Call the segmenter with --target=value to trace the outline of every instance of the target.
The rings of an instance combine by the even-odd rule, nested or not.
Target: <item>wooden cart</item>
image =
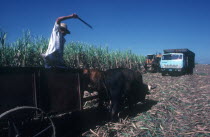
[[[55,127],[51,118],[51,114],[56,113],[61,113],[77,111],[82,109],[82,99],[80,89],[80,75],[79,70],[71,69],[61,69],[27,68],[19,68],[5,67],[0,69],[0,136],[7,136],[11,137],[15,136],[17,137],[32,136],[51,136],[56,137]]]

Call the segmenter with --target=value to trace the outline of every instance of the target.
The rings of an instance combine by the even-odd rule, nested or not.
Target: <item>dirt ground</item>
[[[86,131],[82,133],[82,136],[115,136],[119,137],[124,136],[186,136],[198,136],[202,137],[206,136],[210,136],[210,65],[196,65],[193,75],[173,76],[163,76],[159,73],[149,73],[143,74],[143,78],[144,82],[148,84],[155,85],[157,88],[150,90],[151,94],[147,96],[147,104],[138,104],[134,112],[127,112],[126,109],[121,113],[121,117],[119,121],[114,123],[110,122],[105,123],[96,125]]]

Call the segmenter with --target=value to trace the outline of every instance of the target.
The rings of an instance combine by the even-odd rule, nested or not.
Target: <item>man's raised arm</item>
[[[57,22],[59,25],[61,21],[68,19],[74,18],[78,18],[78,15],[74,13],[75,14],[67,15],[69,16],[64,16],[57,18],[56,22]]]

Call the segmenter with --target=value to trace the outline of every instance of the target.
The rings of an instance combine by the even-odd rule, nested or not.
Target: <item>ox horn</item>
[[[149,85],[148,86],[148,90],[151,90],[151,87],[153,86]]]

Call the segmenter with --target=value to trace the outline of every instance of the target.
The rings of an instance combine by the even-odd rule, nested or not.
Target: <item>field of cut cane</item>
[[[127,137],[128,136],[168,136],[178,136],[182,137],[189,136],[196,136],[203,137],[210,136],[210,65],[196,65],[193,75],[173,76],[163,76],[159,73],[149,73],[143,74],[143,78],[145,83],[153,85],[157,87],[151,90],[151,94],[147,96],[147,104],[138,104],[134,112],[122,112],[121,117],[119,121],[114,123],[110,122],[100,125],[96,125],[95,127],[88,130],[81,135],[86,136],[101,136],[99,137],[115,136],[119,137],[123,136]]]

